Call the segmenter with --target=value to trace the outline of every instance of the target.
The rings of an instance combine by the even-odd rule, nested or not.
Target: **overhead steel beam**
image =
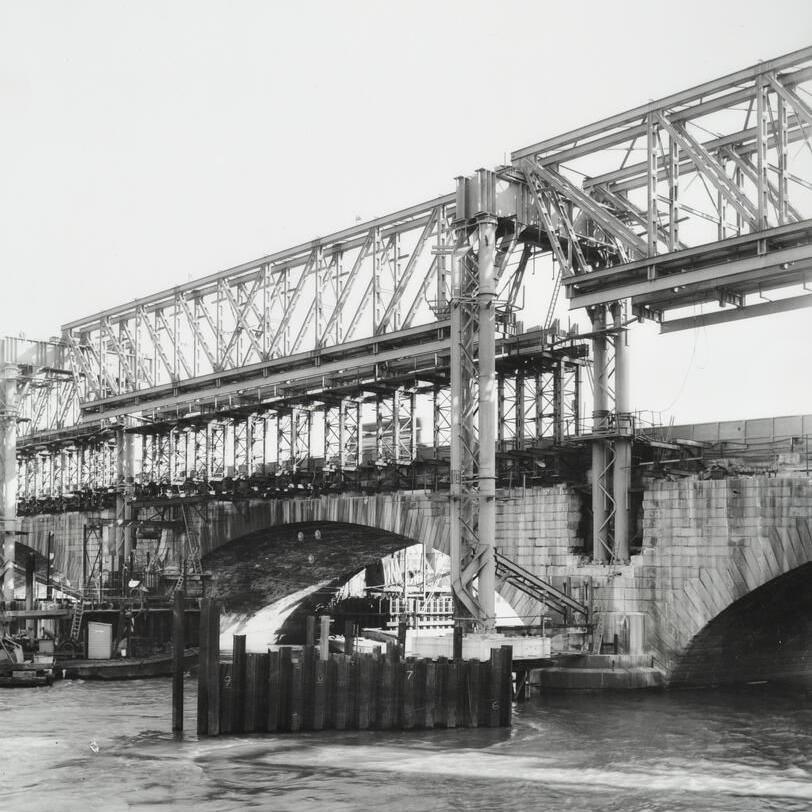
[[[796,273],[812,265],[812,246],[802,246],[772,252],[765,255],[716,264],[701,268],[649,279],[615,285],[608,285],[597,291],[581,294],[574,292],[570,299],[570,309],[574,309],[609,303],[620,299],[643,296],[654,293],[667,293],[676,286],[685,291],[684,296],[688,296],[692,285],[696,283],[718,282],[722,284],[737,276],[754,271],[762,273],[765,284],[769,284],[770,272],[785,264],[802,263],[799,267],[793,269]]]
[[[812,294],[805,295],[749,305],[739,308],[725,309],[714,312],[681,318],[665,320],[660,323],[660,333],[669,333],[762,316],[812,307]]]
[[[784,248],[812,243],[812,218],[802,221],[772,228],[765,231],[737,236],[658,255],[656,259],[646,258],[593,271],[563,280],[563,286],[570,288],[575,287],[590,291],[605,284],[616,284],[622,281],[629,281],[647,270],[655,261],[658,273],[668,273],[689,265],[701,263],[725,262],[732,258],[739,258],[744,251],[756,251],[758,241],[766,241],[768,246]]]

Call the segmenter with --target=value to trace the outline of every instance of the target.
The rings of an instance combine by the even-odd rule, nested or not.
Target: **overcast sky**
[[[453,177],[503,162],[510,151],[610,114],[812,43],[812,6],[807,2],[588,2],[295,2],[15,2],[0,0],[0,274],[0,334],[47,338],[72,319],[220,269],[453,190]],[[810,310],[662,337],[651,328],[634,329],[634,407],[674,414],[678,422],[812,412]]]

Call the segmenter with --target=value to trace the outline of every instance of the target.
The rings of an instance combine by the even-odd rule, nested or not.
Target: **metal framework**
[[[492,615],[493,540],[492,505],[498,471],[495,454],[517,456],[549,442],[560,447],[574,440],[592,443],[593,557],[600,561],[627,558],[629,472],[636,429],[628,400],[627,347],[631,319],[655,318],[666,332],[810,305],[806,276],[812,264],[812,142],[812,48],[806,48],[513,152],[510,165],[459,179],[452,193],[64,325],[59,343],[2,343],[3,364],[17,382],[13,406],[19,463],[12,480],[22,500],[76,500],[109,491],[123,525],[134,488],[207,493],[216,483],[274,478],[273,490],[322,484],[377,482],[392,468],[396,487],[408,482],[402,474],[429,459],[436,473],[449,456],[456,595],[465,611],[486,627]],[[552,285],[537,313],[538,326],[526,330],[516,318],[537,259],[551,270]],[[555,317],[561,287],[573,308],[587,308],[592,330],[582,338],[559,330]],[[579,411],[585,337],[593,341],[593,414],[586,426]],[[717,311],[683,312],[716,303]],[[117,543],[126,548],[129,536],[121,529]],[[379,472],[362,479],[367,462]]]

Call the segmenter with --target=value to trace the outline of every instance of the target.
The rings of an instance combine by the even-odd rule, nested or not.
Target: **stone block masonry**
[[[677,665],[698,634],[736,602],[756,590],[812,561],[812,539],[806,535],[812,525],[812,479],[757,476],[714,480],[693,479],[651,483],[644,495],[643,549],[627,566],[616,568],[616,574],[597,595],[600,610],[613,613],[643,613],[646,618],[646,645],[665,672],[678,678]]]
[[[592,583],[596,617],[603,618],[610,640],[614,629],[636,627],[642,617],[641,652],[649,652],[666,675],[677,674],[682,657],[708,626],[748,596],[812,563],[812,482],[809,478],[753,476],[713,480],[686,479],[673,482],[651,482],[644,492],[642,550],[626,565],[590,563],[585,554],[583,540],[578,534],[582,519],[581,496],[566,486],[497,492],[496,546],[499,553],[557,587],[571,589],[576,600],[584,600],[585,584]],[[447,494],[416,491],[373,495],[326,495],[314,498],[202,503],[189,522],[204,555],[248,534],[303,524],[334,522],[376,529],[390,535],[389,544],[422,542],[426,547],[449,552],[449,503]],[[82,528],[90,517],[70,513],[25,517],[21,522],[27,545],[45,554],[49,529],[55,532],[55,568],[77,583],[81,573]],[[527,623],[537,623],[546,610],[541,604],[504,584],[497,588]],[[183,550],[182,539],[167,528],[162,542],[169,552]]]

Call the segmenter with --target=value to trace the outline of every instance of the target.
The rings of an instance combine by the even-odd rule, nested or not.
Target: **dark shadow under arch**
[[[252,533],[227,543],[207,555],[203,560],[204,570],[211,573],[211,578],[207,579],[206,594],[224,602],[228,610],[242,614],[250,614],[305,587],[325,581],[336,586],[368,565],[393,552],[417,543],[412,539],[368,526],[320,521],[279,526]],[[321,535],[320,541],[314,537],[317,529]],[[304,540],[297,540],[301,531]]]
[[[740,683],[764,680],[799,684],[812,688],[812,563],[808,563],[770,581],[732,604],[711,621],[694,637],[672,673],[671,683],[679,685],[704,685]]]

